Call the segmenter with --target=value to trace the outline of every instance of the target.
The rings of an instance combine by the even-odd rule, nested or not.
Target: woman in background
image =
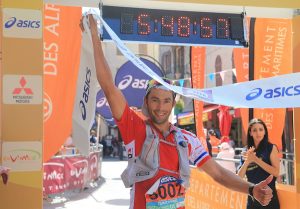
[[[252,197],[248,196],[247,209],[279,209],[280,207],[275,184],[277,176],[279,176],[280,160],[278,156],[278,150],[277,146],[269,142],[268,135],[268,131],[265,123],[260,119],[253,118],[249,123],[247,135],[247,150],[243,154],[240,167],[238,170],[238,175],[241,177],[247,177],[248,181],[255,184],[258,183],[270,175],[270,174],[274,176],[273,180],[269,185],[273,192],[273,197],[271,201],[268,206],[262,206]]]

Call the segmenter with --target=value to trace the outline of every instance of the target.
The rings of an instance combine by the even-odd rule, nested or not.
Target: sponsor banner
[[[299,84],[300,73],[296,73],[284,75],[280,75],[270,78],[268,78],[252,81],[234,84],[218,87],[207,89],[193,89],[170,85],[164,81],[150,70],[146,65],[129,50],[109,27],[102,18],[98,16],[98,17],[123,55],[134,63],[139,69],[143,71],[166,87],[181,95],[210,103],[218,104],[235,107],[262,108],[270,108],[293,107],[300,107],[300,82]],[[85,27],[85,30],[89,31],[88,27]]]
[[[3,166],[8,167],[13,171],[23,172],[26,171],[40,171],[42,168],[42,144],[40,141],[22,142],[5,142],[4,140],[2,147],[2,160]]]
[[[236,73],[237,83],[249,81],[249,48],[234,48],[233,50],[234,58],[234,62],[236,70]],[[249,112],[248,108],[241,108],[240,111],[242,123],[243,132],[242,139],[246,140],[247,131],[248,127],[249,116]]]
[[[269,108],[292,107],[300,107],[300,80],[300,73],[294,73],[292,74],[287,74],[279,76],[257,80],[218,87],[211,89],[213,93],[215,100],[222,104],[226,104],[229,106],[238,107],[261,108]]]
[[[151,78],[151,77],[142,71],[139,70],[132,62],[128,61],[120,67],[116,75],[115,79],[115,83],[117,87],[121,90],[125,97],[127,101],[129,106],[139,108],[141,108],[143,103],[143,98],[144,98],[148,82]],[[162,71],[161,70],[157,65],[150,61],[146,59],[142,58],[139,59],[146,64],[157,76],[162,77],[163,77]]]
[[[98,91],[96,98],[97,103],[96,104],[96,113],[101,115],[103,118],[107,119],[111,119],[112,117],[111,109],[102,89]]]
[[[217,209],[239,209],[246,208],[247,195],[242,193],[236,192],[225,187],[220,185],[204,172],[200,171],[194,167],[191,171],[190,186],[186,194],[186,209],[193,209],[197,208],[198,209],[202,208]]]
[[[82,154],[87,156],[89,154],[90,144],[89,137],[90,139],[90,130],[94,121],[96,105],[96,96],[99,89],[98,87],[99,85],[97,79],[95,66],[94,61],[93,49],[90,32],[91,31],[87,30],[82,33],[81,54],[81,58],[78,78],[77,81],[76,93],[73,112],[72,121],[72,131],[73,142]],[[83,22],[86,29],[87,27],[87,19],[85,18]]]
[[[43,164],[44,169],[43,182],[43,191],[44,195],[61,193],[70,190],[77,189],[81,189],[85,186],[90,182],[96,180],[100,175],[100,152],[95,152],[90,154],[88,158],[82,157],[78,157],[74,156],[62,158],[54,158]]]
[[[116,125],[114,118],[112,116],[111,110],[106,98],[102,89],[98,91],[96,98],[97,103],[96,104],[96,113],[101,115],[105,120],[108,126],[113,127],[117,126]]]
[[[3,99],[3,103],[6,104],[23,104],[21,105],[28,104],[42,104],[42,91],[43,87],[42,82],[42,76],[36,75],[4,75],[3,78],[3,93],[2,91]]]
[[[88,173],[89,169],[88,168],[88,162],[89,162],[88,158],[84,157],[73,157],[71,158],[66,158],[65,163],[66,169],[65,173],[65,177],[67,181],[69,184],[68,189],[73,189],[82,188],[85,186],[88,181],[89,174]]]
[[[64,159],[62,158],[54,158],[47,162],[48,163],[43,163],[43,169],[44,173],[43,176],[43,193],[46,194],[51,194],[60,193],[64,192],[68,187],[70,183],[65,180],[65,166]]]
[[[206,48],[204,47],[192,47],[191,50],[191,69],[192,77],[191,75],[192,81],[192,87],[195,88],[204,88],[204,74],[205,70],[206,52]],[[194,100],[194,112],[195,116],[196,128],[197,136],[201,139],[203,146],[207,149],[206,137],[204,132],[203,125],[203,105],[204,105],[202,101]]]
[[[22,38],[37,39],[41,39],[42,37],[42,11],[38,10],[27,9],[5,8],[3,8],[3,36],[9,38]]]
[[[278,75],[292,73],[292,21],[289,19],[276,19],[258,18],[255,22],[255,33],[260,35],[255,36],[254,59],[254,78],[257,79],[266,78]],[[285,122],[285,116],[286,110],[282,108],[276,109],[254,109],[254,117],[261,118],[266,124],[268,128],[270,141],[278,146],[280,151],[282,148],[282,134]]]
[[[51,4],[44,4],[44,54],[43,64],[44,76],[44,128],[44,162],[51,158],[60,148],[67,138],[71,133],[72,125],[72,115],[74,103],[76,83],[79,68],[80,54],[81,32],[78,23],[82,15],[82,10],[78,7],[68,7]]]
[[[100,175],[99,171],[99,167],[100,153],[98,152],[94,152],[96,153],[91,153],[88,160],[88,176],[90,180],[93,179],[97,179]]]

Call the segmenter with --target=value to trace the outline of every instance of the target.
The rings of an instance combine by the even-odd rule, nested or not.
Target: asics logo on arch
[[[275,98],[289,96],[295,96],[300,95],[300,85],[297,85],[293,86],[280,86],[270,89],[255,88],[250,91],[251,92],[247,94],[245,98],[248,101],[254,100],[262,97],[266,99],[270,99]]]
[[[14,26],[15,25],[16,27],[23,28],[40,28],[41,26],[41,21],[37,20],[26,20],[18,19],[15,17],[11,17],[7,22],[6,20],[5,27],[6,28],[10,28]]]

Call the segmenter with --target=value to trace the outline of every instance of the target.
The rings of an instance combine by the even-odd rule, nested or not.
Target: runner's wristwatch
[[[253,194],[253,190],[255,185],[253,184],[251,184],[248,189],[248,195],[249,195],[253,198],[254,197]]]

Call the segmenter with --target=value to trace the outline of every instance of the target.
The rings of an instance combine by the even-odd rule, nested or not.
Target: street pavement
[[[120,161],[116,158],[104,158],[101,171],[102,178],[95,182],[90,185],[89,188],[82,191],[73,191],[62,194],[55,195],[51,195],[48,199],[43,201],[43,209],[82,209],[86,208],[91,209],[128,209],[129,207],[130,190],[125,188],[121,179],[120,176],[122,172],[127,166],[127,161]]]

